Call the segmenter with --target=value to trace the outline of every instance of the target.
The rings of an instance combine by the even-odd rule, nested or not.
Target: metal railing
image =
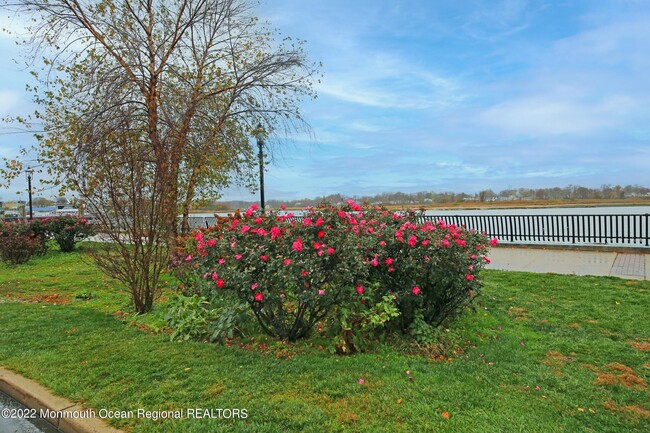
[[[490,237],[497,237],[501,242],[529,244],[554,244],[632,246],[650,247],[650,214],[618,214],[594,215],[584,214],[582,215],[449,215],[445,216],[427,215],[421,217],[421,221],[431,221],[436,223],[440,220],[480,232],[485,232]],[[192,228],[209,227],[216,223],[216,217],[189,217],[189,223]],[[302,220],[297,215],[294,220]]]
[[[435,222],[442,220],[447,223],[461,226],[481,232],[485,232],[491,237],[495,237],[504,242],[517,243],[612,245],[650,246],[650,214],[620,214],[594,215],[585,214],[581,215],[457,215],[445,216],[425,215],[421,220]]]
[[[216,224],[216,217],[195,217],[191,216],[187,218],[190,228],[208,228]],[[180,218],[179,223],[180,225]]]

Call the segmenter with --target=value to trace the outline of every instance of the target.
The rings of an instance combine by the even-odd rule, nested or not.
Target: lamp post
[[[27,167],[26,173],[28,184],[29,207],[29,220],[32,221],[33,219],[33,215],[32,194],[32,178],[34,171],[34,170],[29,167]]]
[[[255,135],[259,151],[258,156],[259,161],[260,181],[260,206],[263,213],[265,212],[264,184],[264,172],[263,149],[264,143],[263,128],[261,124],[258,124],[257,130]]]

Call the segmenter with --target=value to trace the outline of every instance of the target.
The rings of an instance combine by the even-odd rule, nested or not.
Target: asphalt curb
[[[47,412],[53,416],[44,418],[63,433],[123,433],[122,431],[109,426],[101,419],[88,417],[88,410],[64,398],[55,395],[49,390],[33,380],[24,377],[0,366],[0,390],[30,409],[34,409],[41,413]]]

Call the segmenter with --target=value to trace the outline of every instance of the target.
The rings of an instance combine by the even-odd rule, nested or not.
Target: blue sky
[[[259,6],[259,17],[268,20],[285,35],[305,39],[311,60],[324,62],[322,83],[317,86],[318,100],[305,102],[301,109],[313,127],[313,137],[288,137],[265,174],[267,198],[289,199],[333,194],[361,195],[392,191],[431,191],[477,192],[484,189],[578,185],[598,187],[604,184],[638,184],[650,186],[650,16],[650,2],[643,0],[528,1],[524,0],[371,0],[340,1],[266,0]],[[10,66],[10,59],[17,56],[10,39],[0,35],[0,116],[29,109],[28,96],[23,91],[28,74]],[[0,135],[0,155],[14,154],[16,145],[30,140],[26,135]],[[227,190],[225,198],[252,198],[245,190]],[[14,197],[18,184],[9,191],[0,191],[0,199]]]

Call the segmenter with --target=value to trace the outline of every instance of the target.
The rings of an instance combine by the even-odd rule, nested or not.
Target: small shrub
[[[212,308],[205,297],[198,295],[189,295],[177,294],[168,301],[168,311],[165,317],[166,324],[172,329],[170,336],[171,340],[207,339],[212,342],[223,343],[226,338],[231,339],[236,336],[243,336],[242,325],[248,321],[249,306],[245,303],[239,302],[229,302],[219,308]]]
[[[171,341],[181,340],[198,339],[206,337],[208,333],[208,324],[212,322],[216,316],[216,311],[209,308],[209,304],[207,300],[200,296],[186,296],[181,294],[177,294],[169,299],[168,304],[168,312],[164,319],[172,330],[170,337]]]
[[[11,264],[19,264],[26,263],[35,254],[39,253],[43,248],[43,239],[32,231],[27,224],[23,222],[9,223],[3,222],[0,231],[0,256],[4,262]]]
[[[68,216],[60,216],[43,220],[43,225],[47,234],[57,242],[62,252],[70,252],[74,250],[76,243],[94,234],[94,230],[87,220],[78,217]]]
[[[368,343],[373,340],[376,333],[380,336],[390,322],[401,315],[396,305],[396,297],[391,294],[385,294],[381,301],[369,307],[367,302],[363,303],[360,302],[339,306],[330,317],[328,331],[332,337],[330,351],[344,355],[348,355],[365,349]]]
[[[236,336],[244,336],[243,325],[249,322],[249,307],[247,303],[240,302],[236,302],[218,309],[216,319],[208,325],[209,333],[209,341],[222,343],[227,339],[232,339]]]
[[[45,255],[48,249],[48,236],[47,229],[43,223],[43,221],[39,219],[34,219],[31,221],[22,223],[19,230],[24,233],[28,233],[36,237],[39,241],[39,247],[35,253],[35,254],[40,256]]]
[[[86,290],[82,291],[75,294],[75,299],[80,300],[86,301],[91,300],[97,297],[96,293]]]

